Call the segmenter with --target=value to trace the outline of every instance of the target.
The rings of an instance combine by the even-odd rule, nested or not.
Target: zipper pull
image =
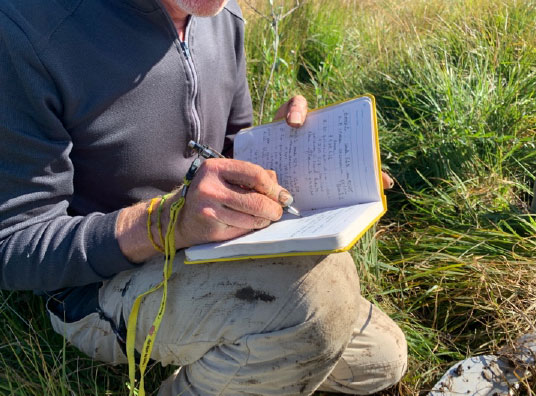
[[[184,55],[187,59],[190,57],[190,53],[188,45],[185,41],[181,41],[180,44],[182,50]]]

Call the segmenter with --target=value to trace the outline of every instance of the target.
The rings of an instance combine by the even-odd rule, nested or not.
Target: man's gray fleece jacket
[[[114,234],[116,220],[120,209],[131,204],[169,191],[180,183],[194,156],[186,146],[190,138],[222,150],[225,138],[251,123],[252,109],[246,80],[243,47],[244,24],[238,5],[232,0],[216,18],[190,18],[184,44],[179,40],[172,22],[158,0],[1,0],[0,9],[0,288],[50,290],[93,283],[135,266],[122,255]]]

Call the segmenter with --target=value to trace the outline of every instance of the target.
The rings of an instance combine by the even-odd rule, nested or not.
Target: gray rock
[[[521,336],[515,341],[513,346],[502,348],[497,355],[482,355],[468,358],[453,365],[434,386],[428,396],[458,396],[462,395],[473,396],[509,396],[514,394],[515,390],[519,388],[519,379],[525,378],[530,375],[530,368],[536,366],[536,333]]]

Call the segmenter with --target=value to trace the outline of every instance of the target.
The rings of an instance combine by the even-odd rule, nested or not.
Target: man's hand
[[[278,184],[275,172],[251,163],[232,159],[208,159],[200,167],[189,188],[184,206],[180,211],[176,228],[175,243],[177,249],[207,242],[223,241],[243,235],[253,230],[266,227],[273,221],[279,220],[282,214],[282,206],[287,206],[292,199],[288,191]],[[121,251],[132,262],[143,262],[157,253],[151,244],[147,234],[147,214],[148,202],[141,202],[120,212],[116,226],[116,235]],[[162,229],[165,234],[169,220],[170,205],[180,199],[180,189],[166,200],[162,212]],[[156,216],[153,212],[152,231],[153,238],[159,243]]]
[[[181,248],[207,242],[227,240],[243,235],[255,229],[267,227],[271,222],[279,220],[282,214],[282,205],[286,205],[291,198],[290,193],[277,183],[275,172],[266,170],[259,166],[248,162],[230,159],[209,159],[203,163],[196,175],[188,191],[186,202],[179,216],[176,235],[176,247]]]
[[[276,120],[285,119],[288,125],[295,128],[301,127],[305,121],[308,110],[307,100],[301,95],[296,95],[279,107],[274,117],[274,121]],[[388,174],[382,171],[382,180],[384,189],[389,189],[394,186],[394,182]]]

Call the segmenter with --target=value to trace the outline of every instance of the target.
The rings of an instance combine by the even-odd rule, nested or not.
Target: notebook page
[[[304,210],[343,206],[380,200],[371,99],[367,97],[361,97],[353,100],[311,112],[308,116],[304,125],[298,129],[291,128],[283,121],[249,129],[238,134],[234,144],[234,158],[253,162],[277,172],[279,183],[290,191],[295,199],[295,206],[300,210]]]

